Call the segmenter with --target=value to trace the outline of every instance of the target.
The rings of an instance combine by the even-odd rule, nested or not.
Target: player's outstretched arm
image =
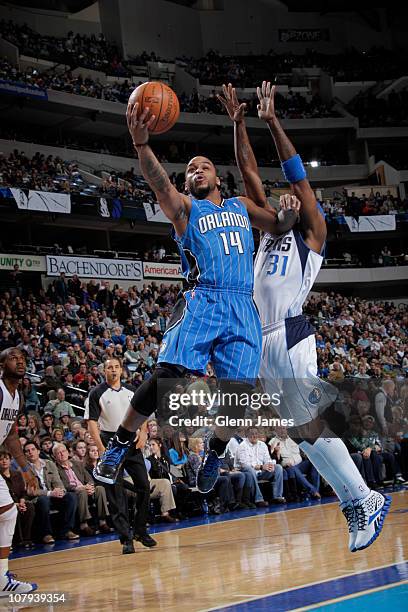
[[[302,228],[305,234],[305,241],[312,250],[320,252],[325,241],[327,233],[326,224],[322,215],[319,211],[314,193],[306,177],[306,173],[300,158],[297,154],[296,150],[284,131],[275,113],[275,85],[271,86],[270,82],[263,81],[261,88],[256,88],[259,100],[258,109],[258,116],[267,123],[275,143],[286,179],[290,182],[293,193],[301,200],[300,220]]]
[[[275,210],[270,208],[262,208],[258,206],[250,199],[245,197],[240,198],[246,207],[252,226],[262,231],[276,235],[284,233],[288,231],[294,226],[298,219],[301,204],[297,197],[288,193],[280,197],[281,211],[277,214]]]
[[[234,145],[236,161],[244,184],[246,195],[259,206],[265,207],[267,202],[254,153],[249,140],[245,122],[245,103],[239,103],[235,89],[230,82],[228,86],[222,85],[223,95],[216,95],[227,111],[230,118],[234,123]]]
[[[148,106],[138,117],[138,111],[139,103],[129,104],[126,113],[128,128],[132,138],[134,147],[137,151],[141,170],[144,177],[155,194],[158,202],[164,213],[173,224],[177,233],[180,235],[185,231],[188,220],[191,204],[190,199],[177,191],[170,181],[168,176],[165,170],[156,157],[148,143],[149,137],[148,129],[153,123],[155,119],[155,115],[150,115]]]

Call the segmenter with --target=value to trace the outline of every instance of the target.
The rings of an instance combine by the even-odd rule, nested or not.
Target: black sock
[[[131,442],[134,440],[136,436],[135,432],[132,432],[128,430],[121,426],[119,426],[114,439],[117,442],[122,446],[130,446]]]
[[[215,451],[219,457],[224,453],[228,443],[228,441],[224,441],[218,438],[215,435],[210,439],[209,444],[210,449]]]

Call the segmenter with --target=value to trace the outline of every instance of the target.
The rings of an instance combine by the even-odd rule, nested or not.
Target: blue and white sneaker
[[[32,583],[22,582],[16,579],[16,575],[8,571],[5,574],[0,576],[0,598],[5,597],[10,595],[10,593],[15,594],[25,594],[30,593],[37,590],[38,586],[36,583]]]
[[[197,473],[196,481],[196,485],[199,491],[204,494],[209,493],[214,487],[219,475],[219,469],[221,465],[221,460],[216,451],[210,449],[210,441],[214,434],[211,433],[205,437],[205,455]]]
[[[346,519],[348,527],[349,535],[349,541],[348,545],[351,552],[355,552],[355,543],[358,529],[357,528],[356,513],[355,515],[354,505],[352,501],[348,501],[350,502],[345,502],[340,505],[341,510]]]
[[[93,475],[96,480],[109,484],[115,484],[117,478],[122,465],[124,462],[129,449],[129,445],[118,445],[117,441],[114,446],[112,439],[109,443],[108,447],[99,460],[93,471]]]
[[[356,524],[356,532],[353,552],[364,549],[371,545],[377,538],[380,534],[383,527],[384,521],[388,513],[392,501],[390,496],[384,495],[376,491],[371,491],[367,497],[361,500],[354,500],[353,503],[355,516],[354,520]]]

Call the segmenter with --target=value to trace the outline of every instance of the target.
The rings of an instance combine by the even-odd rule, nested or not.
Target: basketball
[[[144,83],[136,88],[132,93],[129,99],[132,102],[138,102],[140,106],[140,114],[148,105],[151,113],[155,115],[156,119],[149,131],[155,134],[161,134],[166,132],[171,129],[179,118],[180,110],[179,102],[176,94],[170,87],[163,83],[154,81]]]

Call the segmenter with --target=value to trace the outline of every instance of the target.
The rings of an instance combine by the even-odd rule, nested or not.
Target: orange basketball
[[[155,134],[160,134],[166,132],[171,129],[179,118],[180,110],[179,102],[176,94],[170,87],[163,83],[154,81],[144,83],[137,87],[132,93],[129,99],[130,101],[139,103],[139,113],[149,106],[150,113],[155,115],[156,119],[149,131]]]

